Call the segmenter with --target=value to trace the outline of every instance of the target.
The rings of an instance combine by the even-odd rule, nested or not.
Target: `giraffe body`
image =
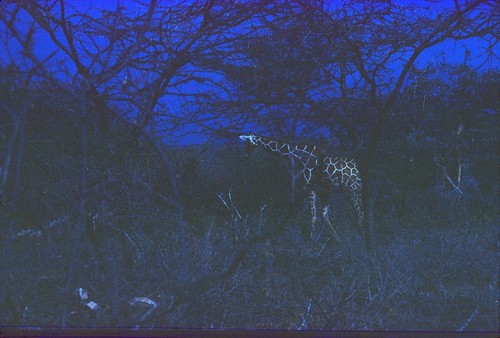
[[[314,232],[314,226],[317,220],[317,214],[316,203],[317,197],[316,190],[321,191],[326,204],[328,200],[328,192],[325,186],[325,182],[330,182],[333,186],[345,190],[349,196],[358,214],[358,224],[361,225],[363,221],[362,198],[362,183],[356,162],[352,159],[341,157],[334,157],[324,156],[318,146],[314,145],[303,145],[287,143],[271,139],[266,137],[251,134],[249,135],[240,135],[240,139],[247,142],[247,152],[250,150],[248,147],[258,147],[290,158],[297,159],[302,166],[300,172],[305,180],[306,186],[310,192],[310,200],[312,219],[312,227]],[[328,206],[323,207],[323,217],[336,233],[328,218]]]

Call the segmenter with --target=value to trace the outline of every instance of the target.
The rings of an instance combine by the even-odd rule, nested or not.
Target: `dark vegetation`
[[[477,70],[466,64],[455,66],[445,64],[407,71],[408,85],[389,90],[367,80],[364,89],[374,97],[365,97],[362,88],[346,88],[350,81],[340,82],[343,98],[325,98],[325,102],[297,94],[317,89],[332,80],[317,70],[310,83],[313,88],[298,88],[297,84],[311,73],[293,73],[291,64],[278,71],[280,86],[265,77],[273,71],[274,54],[267,54],[266,47],[253,45],[257,50],[241,51],[245,44],[227,45],[261,60],[254,64],[265,88],[261,93],[249,78],[241,78],[243,63],[222,64],[228,50],[218,48],[218,30],[264,10],[257,6],[241,13],[230,4],[227,18],[212,17],[211,30],[197,32],[211,36],[182,51],[188,59],[167,65],[179,77],[167,79],[166,69],[150,71],[164,81],[148,83],[155,88],[134,88],[129,92],[120,91],[97,75],[78,69],[79,84],[64,83],[44,72],[29,48],[30,36],[18,39],[33,67],[25,70],[11,65],[0,68],[0,322],[1,326],[258,328],[380,330],[498,330],[499,269],[498,176],[498,86],[500,78],[497,69]],[[258,150],[246,159],[235,128],[245,120],[258,125],[268,136],[318,142],[318,125],[329,126],[330,143],[323,144],[329,153],[352,151],[360,166],[367,188],[368,232],[355,228],[356,216],[347,198],[340,192],[330,197],[331,218],[342,239],[336,242],[329,227],[322,224],[311,237],[309,213],[302,185],[292,193],[289,162]],[[168,116],[160,100],[170,81],[183,82],[184,64],[224,74],[227,87],[241,98],[195,95],[192,100],[209,113]],[[163,142],[177,133],[181,124],[196,121],[205,126],[215,137],[204,145],[176,146]],[[348,61],[363,51],[346,42],[342,51],[353,55],[328,54],[325,50],[311,50],[322,58],[304,66],[344,63],[343,72],[360,65]],[[218,11],[214,4],[202,2],[189,10],[178,10],[173,17],[184,21]],[[33,1],[34,6],[18,5],[46,30],[38,14],[54,10]],[[9,4],[0,18],[8,32],[17,32],[9,18],[16,4]],[[302,34],[292,25],[270,35],[286,39]],[[487,30],[468,30],[465,8],[461,23],[466,35],[488,37]],[[129,105],[143,108],[137,117],[116,102],[126,97]],[[272,7],[265,7],[280,23],[290,12]],[[305,17],[311,32],[326,27]],[[346,12],[339,25],[358,18]],[[452,25],[449,38],[459,36],[461,29]],[[258,109],[262,115],[242,114],[245,109]],[[216,112],[233,106],[228,117]],[[149,12],[136,20],[150,21]],[[139,65],[124,63],[122,71]],[[344,105],[339,111],[325,107]],[[390,108],[385,116],[377,109]],[[291,41],[278,48],[295,46]],[[352,109],[352,116],[342,109]]]
[[[497,184],[495,135],[489,134],[470,146],[460,194],[451,188],[429,154],[416,143],[398,141],[393,151],[388,148],[385,161],[386,182],[377,201],[377,247],[371,255],[367,254],[361,234],[354,229],[355,217],[346,198],[339,194],[332,198],[333,221],[341,233],[342,243],[335,242],[327,226],[309,238],[309,218],[303,195],[294,205],[288,201],[289,183],[284,160],[256,152],[251,158],[244,158],[241,146],[233,144],[163,148],[175,165],[185,211],[188,276],[180,283],[178,279],[181,269],[181,248],[166,174],[150,144],[142,138],[118,160],[116,152],[127,128],[116,123],[105,136],[96,131],[89,132],[86,155],[80,141],[81,123],[62,106],[49,100],[43,92],[34,89],[29,98],[32,103],[27,112],[17,209],[2,207],[2,323],[9,325],[58,325],[64,312],[70,326],[117,325],[121,326],[307,328],[364,329],[458,329],[474,314],[467,328],[475,330],[497,330],[498,263]],[[128,300],[139,296],[153,299],[159,305],[146,319],[140,320],[147,308],[135,314]],[[85,155],[88,185],[86,215],[79,214],[81,164]],[[90,299],[101,305],[97,313],[86,312],[74,292],[78,286],[88,290]],[[23,100],[15,91],[11,97],[13,108]],[[483,125],[496,124],[492,116],[484,116]],[[4,81],[2,93],[13,84]],[[68,268],[74,276],[68,286]],[[3,137],[8,140],[12,135],[4,132]]]

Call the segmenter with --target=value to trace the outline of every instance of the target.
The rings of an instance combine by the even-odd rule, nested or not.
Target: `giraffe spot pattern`
[[[342,186],[347,192],[352,202],[358,213],[358,219],[361,224],[363,218],[362,203],[361,197],[362,183],[356,163],[354,160],[343,157],[335,157],[321,156],[319,148],[315,145],[293,145],[253,134],[248,135],[241,135],[240,139],[247,141],[251,144],[291,158],[297,158],[302,165],[301,173],[307,185],[311,184],[313,176],[317,171],[322,176],[330,181],[333,186],[337,187]],[[314,204],[314,209],[313,218],[316,219],[316,209]],[[323,170],[319,172],[320,162],[322,162]],[[315,201],[315,195],[311,198]]]

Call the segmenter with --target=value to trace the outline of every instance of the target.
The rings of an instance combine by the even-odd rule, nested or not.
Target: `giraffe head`
[[[248,157],[249,155],[255,147],[256,145],[257,147],[256,137],[254,134],[250,134],[248,135],[240,135],[239,137],[243,142],[244,140],[246,145],[245,148],[245,157]]]
[[[254,134],[250,134],[248,135],[240,135],[239,138],[244,141],[253,145],[257,145],[256,140],[256,136]]]

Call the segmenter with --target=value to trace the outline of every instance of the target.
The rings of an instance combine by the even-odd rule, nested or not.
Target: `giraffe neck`
[[[298,163],[298,174],[302,174],[307,184],[311,184],[312,175],[313,171],[320,165],[320,151],[316,145],[307,145],[293,144],[279,141],[265,137],[251,134],[252,135],[241,135],[240,139],[247,141],[247,147],[258,147],[273,153],[279,154],[289,158],[294,163]]]
[[[284,156],[297,158],[301,160],[314,158],[315,159],[319,157],[319,148],[315,145],[305,145],[288,143],[276,140],[262,136],[255,136],[253,146],[261,148],[270,152],[279,154]]]

